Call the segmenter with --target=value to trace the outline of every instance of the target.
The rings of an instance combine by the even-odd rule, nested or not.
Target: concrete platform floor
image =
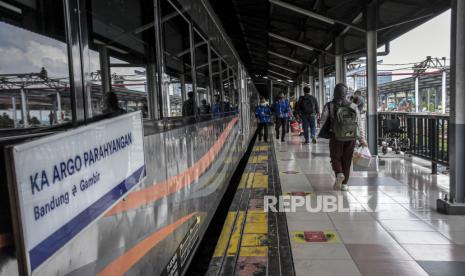
[[[286,142],[273,141],[283,195],[309,195],[312,202],[319,196],[339,196],[340,205],[349,212],[327,211],[309,212],[305,206],[296,208],[295,212],[287,212],[286,214],[296,275],[424,275],[465,275],[465,216],[451,216],[439,214],[435,210],[435,200],[442,196],[448,187],[448,175],[432,175],[429,168],[401,158],[386,158],[378,173],[353,172],[349,184],[349,192],[333,191],[334,177],[329,160],[328,140],[319,140],[317,144],[302,145],[303,138],[298,136],[289,136]]]

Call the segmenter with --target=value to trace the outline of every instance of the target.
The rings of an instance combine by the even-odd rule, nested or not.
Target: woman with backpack
[[[336,178],[334,189],[337,190],[347,191],[348,187],[347,183],[350,176],[350,170],[354,149],[358,139],[360,146],[367,146],[365,138],[365,132],[362,126],[360,114],[359,110],[355,104],[346,99],[347,93],[347,86],[342,83],[338,83],[334,89],[334,98],[324,106],[323,113],[321,117],[321,121],[322,127],[319,134],[320,138],[329,138],[329,144],[331,163],[333,171],[335,172]]]

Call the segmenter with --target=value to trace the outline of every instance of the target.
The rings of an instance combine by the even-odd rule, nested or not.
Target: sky
[[[445,57],[449,60],[450,54],[450,9],[416,28],[392,41],[390,45],[391,47],[389,56],[381,57],[378,59],[382,59],[384,64],[394,64],[420,62],[426,59],[426,56],[436,57],[440,58]],[[386,66],[380,65],[377,70],[390,69],[396,69],[403,68],[406,66]],[[394,76],[394,80],[410,76]],[[377,51],[384,51],[384,47],[380,47]],[[398,72],[409,72],[409,70],[402,70]],[[448,60],[446,64],[450,64]]]

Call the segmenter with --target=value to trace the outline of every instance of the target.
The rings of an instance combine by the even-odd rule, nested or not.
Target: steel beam
[[[268,62],[268,64],[274,67],[282,69],[290,72],[295,74],[298,72],[296,71],[283,66],[270,62]]]
[[[268,72],[271,73],[275,74],[276,75],[281,76],[287,79],[291,79],[293,78],[287,75],[282,74],[278,72],[268,69]]]
[[[270,0],[270,3],[293,11],[312,18],[325,22],[332,25],[337,24],[335,23],[340,24],[362,32],[366,32],[365,30],[361,28],[350,23],[349,23],[339,20],[322,15],[305,9],[299,7],[279,0]]]
[[[377,33],[378,7],[378,0],[372,0],[366,7],[366,17],[367,31],[366,35],[367,63],[367,111],[368,111],[367,118],[368,123],[367,126],[367,133],[368,143],[371,154],[376,155],[378,154],[377,110]]]
[[[282,55],[273,51],[268,51],[268,53],[277,57],[293,62],[300,65],[306,64],[305,63],[295,59],[288,57],[284,55]]]
[[[326,54],[332,54],[328,52],[327,51],[310,46],[295,40],[270,32],[268,35],[273,38],[286,42],[295,46],[297,46],[310,51],[317,51],[322,52]]]

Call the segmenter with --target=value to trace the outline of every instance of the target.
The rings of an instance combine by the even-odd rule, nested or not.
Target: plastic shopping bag
[[[361,167],[369,168],[371,166],[372,156],[368,148],[369,147],[360,147],[356,149],[355,150],[353,154],[353,161],[354,165]]]

